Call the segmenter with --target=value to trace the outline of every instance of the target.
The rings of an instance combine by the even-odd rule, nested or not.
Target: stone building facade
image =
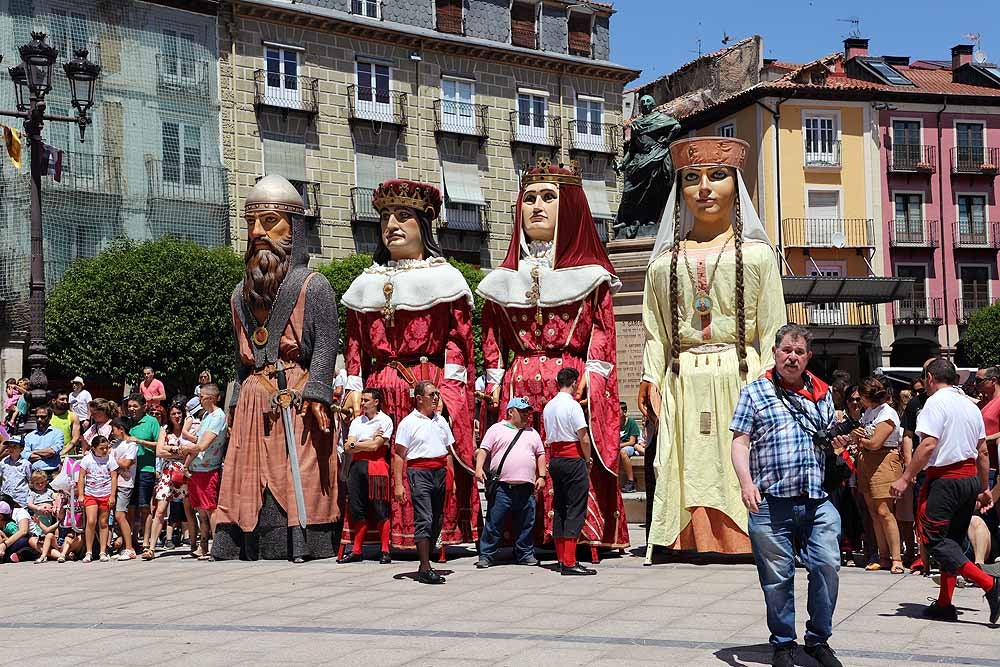
[[[245,227],[239,213],[248,190],[265,173],[282,173],[300,187],[310,213],[314,262],[372,250],[378,235],[378,219],[370,204],[371,191],[380,181],[397,177],[427,181],[443,189],[447,203],[436,233],[447,255],[488,268],[497,265],[507,248],[520,171],[543,155],[557,162],[579,161],[592,207],[604,239],[617,207],[619,187],[615,170],[621,152],[622,90],[639,72],[609,62],[609,5],[593,2],[492,0],[309,0],[292,4],[271,0],[251,0],[224,4],[219,19],[219,39],[223,161],[230,174],[230,208],[234,247],[244,248]]]

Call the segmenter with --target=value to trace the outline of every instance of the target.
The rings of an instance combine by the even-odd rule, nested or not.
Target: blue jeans
[[[499,483],[495,496],[488,509],[484,530],[480,540],[480,558],[489,561],[494,560],[502,537],[504,522],[508,515],[512,515],[512,531],[516,531],[517,535],[513,548],[515,561],[521,562],[534,558],[533,539],[533,531],[535,516],[535,493],[533,484],[515,484]]]
[[[765,602],[771,644],[775,646],[788,645],[795,642],[794,577],[793,540],[798,542],[800,557],[808,572],[808,620],[804,639],[807,646],[827,641],[832,633],[832,618],[838,597],[840,556],[838,536],[841,530],[841,518],[829,499],[763,497],[758,513],[749,513],[749,534]]]

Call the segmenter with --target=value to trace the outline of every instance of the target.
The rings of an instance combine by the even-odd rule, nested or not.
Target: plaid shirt
[[[749,434],[751,440],[750,461],[750,474],[761,494],[787,498],[802,496],[819,499],[827,497],[823,485],[825,463],[815,449],[811,434],[819,424],[829,427],[835,422],[835,412],[831,394],[828,390],[816,403],[797,393],[785,391],[786,402],[779,398],[773,381],[768,378],[761,378],[745,386],[741,392],[730,427],[731,432]],[[794,403],[808,415],[808,419],[799,414],[797,422],[791,413],[788,403]],[[807,374],[807,389],[812,390],[811,376]],[[809,429],[808,433],[800,426],[799,421]]]

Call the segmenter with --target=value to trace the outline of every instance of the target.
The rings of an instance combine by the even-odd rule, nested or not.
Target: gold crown
[[[521,182],[522,188],[528,185],[538,183],[553,183],[580,186],[582,182],[582,176],[578,162],[574,160],[570,161],[568,168],[564,164],[559,164],[555,168],[561,170],[568,169],[570,173],[564,173],[560,171],[552,172],[553,165],[549,158],[541,156],[536,159],[536,166],[524,175]]]
[[[399,179],[395,179],[380,184],[373,194],[372,203],[377,212],[391,206],[402,206],[426,212],[432,219],[438,216],[441,203],[441,195],[439,190],[432,185]]]

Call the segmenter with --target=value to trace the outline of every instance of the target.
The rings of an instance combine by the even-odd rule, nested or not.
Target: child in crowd
[[[91,450],[81,459],[78,486],[78,495],[83,497],[86,516],[85,539],[85,554],[82,562],[91,563],[95,528],[99,533],[99,541],[100,549],[99,558],[102,563],[110,561],[107,549],[109,534],[109,518],[111,497],[116,491],[111,469],[110,442],[103,436],[96,436],[91,444]]]
[[[22,507],[27,506],[31,473],[31,461],[22,458],[23,448],[23,443],[21,439],[8,439],[2,450],[8,454],[0,462],[0,493],[9,497],[18,505]]]
[[[17,414],[17,406],[18,400],[21,396],[20,388],[15,378],[8,378],[6,381],[5,394],[3,407],[4,411],[4,423],[9,424],[13,424]]]
[[[27,501],[27,507],[31,519],[30,528],[29,546],[41,554],[35,562],[45,562],[48,558],[49,552],[56,538],[56,519],[54,491],[48,486],[48,477],[44,471],[34,471],[31,475],[30,488]]]
[[[116,443],[111,452],[110,468],[112,472],[112,477],[117,490],[115,499],[114,515],[122,540],[122,547],[116,560],[123,561],[136,558],[131,527],[128,515],[128,510],[134,487],[138,445],[129,439],[126,427],[120,419],[116,418],[111,420],[112,437]]]
[[[67,559],[74,560],[77,554],[82,551],[85,520],[82,503],[75,496],[75,487],[71,486],[68,491],[57,492],[56,507],[58,522],[58,535],[53,553],[59,563],[64,563]]]

